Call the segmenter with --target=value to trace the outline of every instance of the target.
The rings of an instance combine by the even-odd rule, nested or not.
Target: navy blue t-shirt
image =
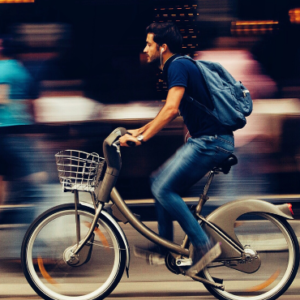
[[[180,86],[185,87],[185,93],[191,97],[197,100],[208,108],[213,110],[213,104],[203,77],[197,66],[191,61],[187,59],[182,59],[174,61],[173,60],[181,55],[175,55],[168,59],[164,66],[163,73],[164,78],[167,83],[168,90],[175,86]],[[202,135],[213,135],[227,132],[226,128],[222,126],[212,117],[199,108],[194,104],[189,102],[183,97],[179,106],[180,113],[192,137],[198,137]]]

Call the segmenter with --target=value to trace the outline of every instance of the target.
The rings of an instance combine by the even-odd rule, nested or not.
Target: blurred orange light
[[[279,23],[278,21],[268,20],[263,20],[259,21],[240,21],[232,22],[231,25],[231,33],[239,35],[243,34],[250,35],[259,35],[269,33],[277,29],[278,29],[278,25]]]
[[[34,0],[0,0],[0,4],[16,3],[33,3],[36,1]]]
[[[271,21],[267,20],[269,21],[242,21],[232,22],[236,24],[234,25],[271,25],[278,24],[278,21]]]
[[[296,9],[291,9],[289,12],[290,22],[293,23],[300,24],[300,8],[294,8]]]

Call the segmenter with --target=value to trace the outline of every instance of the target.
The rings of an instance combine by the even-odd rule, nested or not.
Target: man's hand
[[[131,134],[133,137],[136,137],[141,134],[140,129],[137,129],[133,130],[128,130],[127,132]]]
[[[141,144],[142,143],[138,141],[137,138],[131,135],[127,134],[126,134],[119,139],[120,145],[120,146],[125,147],[131,147],[126,143],[129,141],[134,142],[136,146],[140,146]],[[130,130],[129,132],[131,133]]]

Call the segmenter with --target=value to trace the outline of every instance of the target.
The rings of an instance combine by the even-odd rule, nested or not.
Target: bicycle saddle
[[[237,164],[238,162],[238,161],[237,157],[233,154],[232,153],[229,157],[215,168],[213,169],[214,171],[223,172],[224,174],[228,174],[232,166]]]

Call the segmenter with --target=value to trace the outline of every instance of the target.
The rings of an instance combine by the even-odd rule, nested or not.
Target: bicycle
[[[167,267],[172,273],[185,275],[186,270],[192,263],[190,256],[193,249],[186,235],[181,245],[165,240],[149,229],[130,211],[116,189],[115,184],[122,165],[120,148],[118,139],[127,132],[125,128],[116,128],[103,142],[104,159],[95,153],[91,154],[75,150],[62,151],[55,155],[60,179],[65,191],[74,192],[74,203],[60,205],[46,211],[35,220],[28,230],[23,241],[21,255],[23,271],[28,282],[38,295],[45,299],[67,300],[72,299],[82,300],[103,299],[111,293],[120,281],[125,269],[128,277],[130,258],[129,245],[118,221],[128,222],[139,232],[151,241],[170,250],[164,259]],[[193,280],[203,283],[207,290],[218,299],[235,300],[267,300],[276,299],[287,290],[296,276],[299,264],[299,245],[296,235],[287,220],[293,220],[291,204],[276,205],[260,200],[253,199],[232,201],[219,207],[205,218],[201,213],[202,207],[208,199],[207,194],[214,175],[220,173],[228,173],[233,165],[237,164],[237,158],[232,154],[227,160],[209,172],[208,179],[198,203],[193,209],[193,213],[209,236],[221,243],[222,255],[198,274],[192,277]],[[79,190],[90,193],[93,204],[79,202]],[[111,216],[103,207],[111,199],[113,203]],[[242,288],[232,285],[230,281],[238,279],[244,283]],[[273,237],[273,243],[269,243],[265,237]],[[254,229],[254,225],[259,226],[259,230]]]

